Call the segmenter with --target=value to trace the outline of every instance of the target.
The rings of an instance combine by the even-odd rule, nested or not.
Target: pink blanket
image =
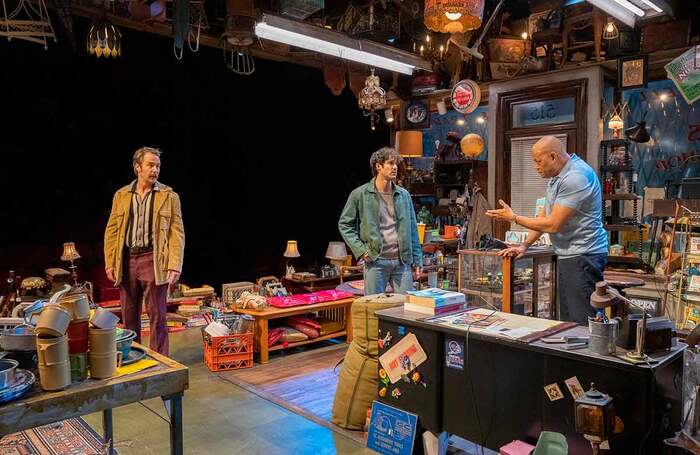
[[[353,296],[352,294],[347,292],[334,290],[327,290],[310,293],[300,294],[284,297],[268,297],[267,300],[269,305],[280,308],[284,308],[305,305],[341,300]]]

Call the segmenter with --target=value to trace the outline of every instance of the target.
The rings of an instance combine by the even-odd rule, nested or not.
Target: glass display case
[[[458,275],[458,290],[467,295],[467,301],[470,305],[495,308],[505,312],[552,319],[556,319],[557,312],[556,303],[556,257],[551,247],[531,247],[523,257],[518,259],[498,256],[498,251],[459,250]]]

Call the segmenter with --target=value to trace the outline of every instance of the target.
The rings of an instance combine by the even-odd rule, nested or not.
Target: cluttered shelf
[[[621,201],[622,200],[632,200],[630,201],[636,200],[640,197],[639,196],[635,194],[623,193],[619,193],[617,194],[603,194],[602,196],[603,200]]]

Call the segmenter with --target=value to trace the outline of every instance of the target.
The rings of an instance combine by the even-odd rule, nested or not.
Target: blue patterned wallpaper
[[[631,152],[634,166],[638,173],[638,193],[642,192],[644,187],[664,187],[668,180],[679,183],[685,169],[683,158],[700,153],[700,103],[688,105],[670,80],[649,82],[647,89],[631,90],[623,92],[623,101],[628,103],[629,110],[624,117],[625,128],[629,128],[646,116],[647,129],[652,139],[647,144],[631,143]],[[607,130],[606,137],[611,133]]]
[[[484,144],[484,151],[476,158],[479,160],[488,161],[488,131],[487,106],[480,106],[473,112],[465,115],[453,110],[449,110],[445,115],[440,115],[436,112],[431,113],[431,123],[429,128],[423,130],[423,144],[424,156],[434,156],[436,151],[435,142],[438,139],[442,145],[447,143],[447,134],[452,131],[458,132],[463,136],[470,133],[474,133],[478,134],[483,138]],[[464,120],[464,124],[459,126],[458,122],[460,119]],[[482,123],[477,122],[479,118],[487,120]]]

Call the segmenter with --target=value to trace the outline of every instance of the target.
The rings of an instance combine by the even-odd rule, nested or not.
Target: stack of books
[[[192,301],[184,301],[180,303],[177,310],[177,314],[182,316],[189,317],[202,314],[203,310],[203,304],[202,300],[197,299]]]
[[[404,310],[431,315],[437,315],[460,310],[466,307],[466,298],[465,294],[457,292],[444,290],[439,288],[429,288],[424,290],[408,292],[407,298],[404,304]]]

